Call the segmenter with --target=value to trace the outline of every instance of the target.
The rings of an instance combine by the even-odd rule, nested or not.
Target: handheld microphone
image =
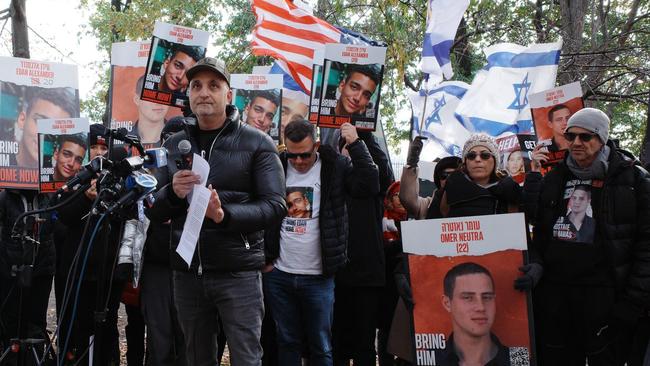
[[[191,149],[191,144],[188,140],[184,139],[178,143],[178,150],[181,156],[176,161],[178,169],[183,170],[188,170],[192,168],[193,155]]]

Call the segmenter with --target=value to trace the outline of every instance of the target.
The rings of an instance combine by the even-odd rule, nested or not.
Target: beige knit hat
[[[500,165],[500,156],[496,140],[492,137],[484,133],[477,133],[471,135],[465,143],[462,154],[464,163],[467,155],[471,149],[477,146],[482,146],[488,149],[495,159],[495,167],[497,170]]]

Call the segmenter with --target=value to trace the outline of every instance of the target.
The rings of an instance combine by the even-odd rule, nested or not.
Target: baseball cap
[[[199,61],[189,69],[187,70],[186,75],[188,81],[191,81],[196,74],[201,71],[212,71],[217,73],[223,77],[227,82],[230,87],[230,73],[227,71],[226,66],[224,61],[215,58],[209,57],[205,57]]]

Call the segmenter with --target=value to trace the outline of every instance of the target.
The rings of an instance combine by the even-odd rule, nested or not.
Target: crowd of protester
[[[564,160],[543,177],[540,171],[548,150],[538,145],[522,186],[499,168],[501,156],[494,138],[480,133],[469,136],[459,157],[444,157],[436,163],[433,179],[436,189],[431,197],[420,197],[417,171],[424,138],[416,137],[411,143],[400,181],[396,181],[387,157],[374,135],[346,123],[322,144],[314,124],[295,118],[283,130],[284,146],[278,148],[257,124],[242,123],[232,101],[228,72],[220,59],[204,58],[186,72],[194,124],[179,117],[167,122],[156,145],[166,147],[170,158],[179,155],[179,142],[189,141],[192,152],[202,156],[210,165],[209,177],[202,177],[183,166],[169,164],[153,172],[158,181],[157,192],[137,220],[110,219],[107,225],[98,225],[97,198],[101,185],[94,182],[82,195],[69,190],[58,197],[26,190],[6,189],[0,192],[0,331],[2,348],[10,351],[0,365],[36,364],[28,348],[50,355],[61,365],[116,365],[120,363],[116,313],[122,301],[128,312],[128,365],[220,365],[226,342],[233,366],[260,365],[410,365],[408,358],[394,356],[412,353],[408,330],[414,305],[401,242],[400,221],[524,212],[527,225],[529,262],[522,266],[514,288],[532,292],[537,365],[642,365],[650,336],[650,176],[632,155],[618,148],[609,138],[610,119],[600,110],[587,107],[570,116],[562,135],[569,143]],[[202,179],[211,193],[194,255],[189,266],[176,251],[188,218],[189,194]],[[90,158],[109,153],[100,126],[90,127]],[[46,314],[53,282],[58,313],[56,329],[47,329]],[[69,199],[73,202],[52,212],[18,219],[22,213]],[[498,356],[496,352],[483,355],[477,364],[493,365]],[[462,353],[452,349],[458,364],[469,362]],[[114,160],[127,153],[121,146],[111,153]],[[405,344],[406,352],[400,352],[390,343]],[[27,347],[26,339],[42,339]],[[27,235],[39,242],[20,240]]]

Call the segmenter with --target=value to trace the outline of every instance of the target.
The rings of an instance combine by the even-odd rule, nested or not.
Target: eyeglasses
[[[573,142],[577,136],[582,142],[587,142],[591,141],[593,137],[597,136],[597,134],[589,133],[581,133],[565,132],[564,135],[565,139],[569,141],[569,142]]]
[[[471,152],[467,153],[466,158],[468,160],[475,160],[477,156],[480,156],[481,160],[489,160],[492,156],[492,154],[486,151],[484,151],[480,152],[480,154],[473,151],[469,151]]]
[[[308,159],[312,156],[314,152],[312,151],[313,152],[297,153],[293,153],[287,152],[286,155],[287,159],[295,159],[300,158],[304,160]]]

